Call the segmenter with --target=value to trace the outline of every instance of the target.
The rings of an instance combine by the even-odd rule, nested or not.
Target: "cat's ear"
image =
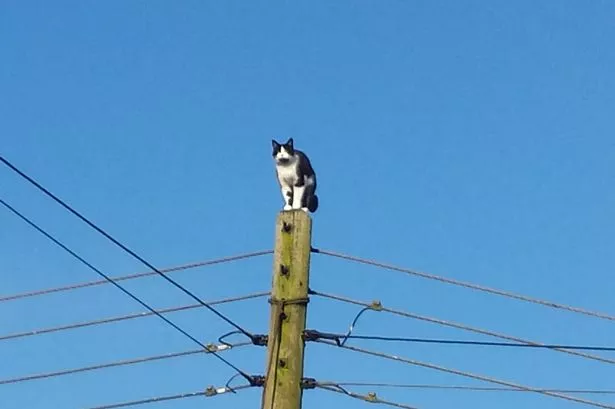
[[[293,148],[293,144],[294,142],[292,137],[290,138],[289,138],[285,145],[290,146],[288,147]]]
[[[276,141],[273,139],[272,140],[272,146],[274,150],[278,150],[280,146],[280,144]]]

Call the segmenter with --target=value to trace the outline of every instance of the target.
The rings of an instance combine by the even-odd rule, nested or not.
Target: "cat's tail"
[[[309,201],[308,205],[307,207],[309,211],[313,213],[317,210],[318,206],[318,196],[316,195],[311,195]]]

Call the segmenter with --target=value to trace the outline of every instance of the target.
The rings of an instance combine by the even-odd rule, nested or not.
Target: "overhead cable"
[[[360,353],[400,362],[407,364],[435,370],[490,383],[497,384],[544,395],[597,407],[608,409],[615,409],[615,406],[567,395],[557,392],[552,392],[524,385],[498,379],[468,372],[444,367],[434,364],[423,362],[385,353],[373,351],[358,347],[345,345],[339,346],[331,341],[321,340],[316,342],[338,347]]]
[[[371,303],[367,302],[359,301],[346,297],[310,290],[310,294],[329,299],[365,307],[369,307],[375,311],[384,311],[396,315],[419,320],[453,328],[459,329],[471,332],[522,343],[530,345],[535,345],[539,346],[545,344],[513,336],[474,327],[454,322],[407,312],[382,306],[378,300]],[[558,348],[551,348],[550,350],[556,351],[589,359],[611,364],[615,364],[615,360],[599,356],[577,351]]]
[[[116,367],[125,366],[148,362],[157,361],[186,356],[206,353],[221,352],[233,348],[252,344],[246,341],[246,342],[230,345],[209,345],[204,349],[199,349],[187,351],[164,354],[134,359],[117,361],[89,366],[57,371],[29,375],[4,379],[0,379],[0,385],[15,384],[35,380],[59,377],[72,374]]]
[[[80,328],[99,325],[127,320],[141,318],[151,316],[156,314],[152,312],[142,312],[88,321],[59,326],[44,328],[4,335],[0,336],[0,341],[34,336]],[[263,297],[270,294],[270,292],[260,292],[242,296],[234,297],[211,301],[207,301],[211,305],[215,305],[234,302]],[[202,304],[187,305],[156,310],[157,313],[162,314],[189,310],[198,308],[202,308]]]
[[[320,389],[327,390],[333,392],[342,394],[349,397],[371,403],[378,404],[405,409],[418,409],[415,407],[411,406],[381,399],[374,393],[370,393],[366,395],[359,394],[352,392],[348,391],[344,388],[338,385],[322,384],[317,382],[315,386]]]
[[[106,238],[114,244],[155,272],[177,288],[201,304],[219,317],[251,339],[252,335],[238,324],[207,304],[197,296],[187,289],[163,273],[150,263],[140,256],[135,252],[120,242],[64,201],[50,191],[24,172],[19,169],[5,158],[0,155],[0,161],[21,177],[27,181],[53,200]]]
[[[90,409],[114,409],[135,406],[161,402],[166,401],[177,400],[202,396],[203,397],[210,397],[229,392],[233,392],[252,387],[253,386],[248,384],[230,388],[227,387],[223,388],[216,388],[210,387],[203,391],[157,397],[111,404],[87,408]]]
[[[110,282],[106,280],[96,280],[98,281],[83,282],[70,285],[51,288],[9,295],[4,296],[0,296],[0,303],[20,299],[29,298],[48,294],[57,293],[107,284]],[[259,251],[232,256],[180,265],[159,270],[166,273],[182,271],[195,268],[217,264],[225,263],[242,259],[247,259],[272,253],[272,250]],[[142,278],[158,274],[153,271],[140,273],[121,276],[111,277],[115,281],[121,281]]]
[[[320,381],[320,385],[333,385],[344,386],[367,387],[395,388],[408,389],[422,389],[467,391],[490,392],[521,392],[525,393],[534,392],[508,387],[484,387],[464,385],[421,384],[407,384],[379,382],[352,382]],[[608,395],[615,394],[615,389],[611,390],[603,389],[568,389],[546,388],[536,388],[543,391],[564,393],[581,394],[603,394]]]
[[[47,238],[97,274],[109,281],[120,290],[171,326],[179,332],[203,348],[207,348],[204,344],[177,325],[159,313],[139,298],[113,280],[107,275],[95,267],[61,242],[39,226],[2,199],[0,199],[0,203],[17,216]],[[215,357],[242,375],[247,380],[252,382],[253,378],[230,362],[213,351],[212,353]]]
[[[372,260],[321,249],[311,249],[316,253],[356,262],[364,264],[404,273],[457,286],[468,288],[526,302],[532,303],[598,318],[615,321],[615,316],[610,314],[585,309],[531,297],[467,282],[448,278],[429,273],[403,268]]]
[[[314,330],[305,330],[306,338],[313,339],[326,339],[334,341],[338,344],[342,344],[342,339],[374,340],[376,341],[418,343],[458,345],[475,346],[487,346],[504,347],[527,348],[561,349],[578,350],[611,351],[615,351],[615,347],[579,345],[549,344],[539,344],[541,345],[523,343],[497,342],[465,340],[423,338],[409,337],[401,337],[370,335],[348,335],[336,333],[322,332]]]

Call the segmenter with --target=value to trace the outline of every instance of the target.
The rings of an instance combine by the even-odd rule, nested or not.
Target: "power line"
[[[254,337],[247,331],[236,323],[207,304],[194,294],[181,285],[164,274],[150,263],[106,232],[65,202],[15,166],[0,155],[0,160],[8,167],[16,173],[63,207],[113,243],[155,272],[177,288],[194,299],[219,317],[251,339]]]
[[[425,338],[380,336],[372,335],[349,335],[323,332],[312,330],[306,330],[306,335],[310,340],[317,339],[326,339],[335,341],[337,345],[344,339],[375,340],[379,341],[394,342],[421,343],[458,345],[485,346],[507,347],[528,348],[561,349],[584,350],[611,351],[615,351],[615,347],[586,346],[582,345],[569,345],[547,344],[536,345],[532,344],[503,342],[475,341]]]
[[[544,344],[504,334],[478,328],[458,323],[416,314],[381,306],[378,302],[369,303],[355,300],[345,297],[311,290],[311,294],[325,298],[342,302],[371,308],[375,311],[384,311],[392,314],[433,323],[440,325],[498,338],[518,342],[525,344],[539,346]],[[611,364],[615,364],[615,360],[582,352],[557,348],[551,348],[551,350]]]
[[[39,329],[0,336],[0,341],[34,336],[80,328],[105,324],[155,315],[153,312],[143,312],[94,320],[60,326]],[[207,302],[211,305],[215,305],[240,301],[262,297],[268,295],[270,292],[261,292],[243,296],[227,298]],[[156,310],[160,314],[182,311],[198,308],[202,308],[202,304],[191,304],[182,306]]]
[[[215,352],[221,352],[233,348],[252,344],[250,342],[245,342],[232,345],[211,345],[206,347],[206,349],[199,349],[181,352],[171,353],[127,360],[117,361],[108,363],[70,369],[36,374],[0,380],[0,385],[13,384],[35,380],[51,378],[73,374],[103,369],[137,364],[146,362],[157,361],[186,356],[204,353],[208,354]]]
[[[87,408],[90,409],[113,409],[147,404],[175,400],[183,399],[201,396],[208,397],[217,395],[223,393],[240,390],[252,387],[252,385],[242,385],[232,388],[221,388],[215,391],[213,388],[209,388],[205,391],[194,392],[174,395],[164,396],[126,402]]]
[[[497,384],[531,392],[537,393],[557,398],[603,408],[610,409],[615,409],[615,406],[608,405],[603,403],[588,400],[556,392],[544,391],[544,390],[481,375],[444,367],[429,363],[409,359],[384,353],[372,351],[354,346],[341,345],[337,347],[361,353],[413,365],[418,366],[465,377],[490,383]],[[330,341],[321,340],[317,342],[332,346],[337,346],[334,342]]]
[[[389,401],[380,399],[373,392],[367,395],[363,395],[351,392],[346,390],[338,385],[327,385],[320,383],[316,383],[315,387],[333,392],[342,394],[352,398],[357,399],[371,403],[381,404],[394,407],[405,409],[417,409],[416,407],[410,406]]]
[[[168,324],[203,348],[207,348],[204,344],[155,310],[146,303],[117,283],[104,273],[95,267],[69,248],[28,218],[10,205],[1,198],[0,203],[40,233],[67,252],[83,264],[110,282],[119,289],[151,312],[155,314]],[[252,377],[238,368],[227,360],[216,353],[212,352],[214,356],[239,373],[248,381],[252,382]]]
[[[88,409],[111,409],[127,407],[167,401],[191,398],[199,396],[205,396],[205,392],[200,391],[198,392],[187,393],[145,399],[114,404],[93,407]]]
[[[471,391],[490,392],[488,391],[499,392],[521,392],[525,393],[534,391],[523,390],[507,387],[483,387],[460,385],[448,385],[426,384],[410,384],[388,383],[364,382],[343,382],[321,381],[320,385],[368,387],[396,388],[409,389],[423,389],[446,390]],[[605,395],[615,394],[615,390],[587,389],[566,389],[538,388],[542,391],[565,393],[588,394],[607,394]]]
[[[58,287],[4,296],[0,296],[0,303],[14,300],[21,299],[54,293],[58,293],[68,291],[95,286],[104,285],[110,282],[106,280],[93,281]],[[159,270],[165,273],[181,271],[195,268],[234,261],[242,259],[246,259],[268,254],[272,254],[272,250],[259,251],[204,261],[181,265]],[[120,281],[141,278],[158,274],[155,271],[147,272],[122,276],[112,277],[115,282]]]
[[[615,316],[608,314],[589,310],[577,307],[556,303],[510,292],[492,288],[471,283],[439,276],[432,274],[399,267],[367,259],[326,250],[318,249],[313,249],[313,252],[373,266],[400,272],[428,279],[433,280],[497,295],[553,308],[565,310],[585,315],[608,320],[615,321]]]

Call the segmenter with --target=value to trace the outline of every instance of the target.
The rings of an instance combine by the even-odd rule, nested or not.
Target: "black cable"
[[[81,220],[119,247],[165,279],[179,289],[188,295],[225,321],[240,331],[249,338],[252,339],[252,334],[247,331],[206,303],[194,294],[178,283],[167,276],[147,261],[130,249],[121,243],[95,224],[51,192],[0,155],[0,161],[16,173],[33,185]]]
[[[0,199],[0,203],[17,216],[36,230],[90,269],[107,280],[127,295],[163,320],[168,324],[206,350],[207,346],[155,310],[146,303],[134,295],[101,271],[88,262],[69,248],[39,226],[2,199]],[[241,370],[221,356],[214,352],[212,352],[213,355],[239,373],[249,381],[252,381],[252,377]]]
[[[383,306],[378,300],[370,302],[366,302],[352,299],[347,297],[317,291],[310,289],[308,293],[325,298],[364,307],[369,307],[374,310],[387,312],[396,315],[432,323],[475,333],[526,344],[541,345],[541,343],[509,335],[471,326],[453,321],[449,321],[433,317],[421,315]],[[588,353],[557,348],[551,350],[581,357],[611,364],[615,364],[615,359],[606,358],[601,356],[593,355]]]
[[[341,340],[350,339],[373,340],[399,342],[422,343],[442,344],[465,345],[487,346],[510,347],[555,349],[553,348],[576,350],[614,351],[615,347],[584,346],[580,345],[539,344],[528,344],[508,342],[472,341],[437,339],[423,338],[378,336],[368,335],[350,335],[331,333],[327,333],[311,330],[305,330],[310,337],[333,340],[340,345],[345,345]]]
[[[415,360],[381,352],[373,351],[353,346],[344,345],[342,346],[338,345],[332,341],[324,340],[317,340],[316,342],[345,349],[363,354],[374,356],[407,364],[435,370],[446,373],[462,376],[468,378],[505,386],[549,396],[557,398],[607,409],[615,409],[613,405],[593,401],[556,392],[552,392],[541,389],[503,380],[456,369],[449,368],[434,364]]]

